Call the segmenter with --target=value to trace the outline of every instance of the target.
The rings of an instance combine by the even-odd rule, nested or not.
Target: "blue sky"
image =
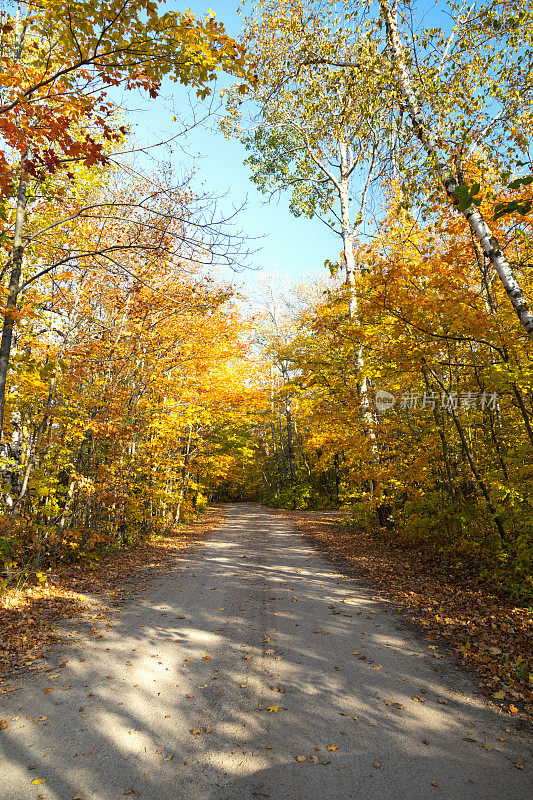
[[[216,127],[216,120],[212,119],[204,126],[195,128],[181,144],[187,152],[183,153],[179,146],[174,148],[173,158],[176,168],[190,169],[193,165],[197,172],[196,186],[203,184],[206,192],[225,196],[220,199],[220,209],[226,216],[246,202],[246,207],[239,215],[235,225],[251,238],[250,249],[258,251],[249,260],[255,267],[268,272],[274,271],[294,280],[304,279],[317,273],[325,273],[324,259],[336,260],[341,248],[341,241],[319,221],[294,217],[289,213],[287,196],[271,200],[256,190],[249,178],[249,168],[243,164],[246,154],[244,147],[236,140],[228,141]],[[136,97],[124,97],[125,106],[131,109],[126,116],[138,143],[147,143],[165,139],[177,132],[178,125],[172,121],[172,104],[179,116],[190,117],[189,93],[182,87],[169,83],[163,87],[162,97],[155,100]],[[189,7],[198,18],[204,16],[208,9],[212,9],[229,34],[237,37],[243,20],[236,12],[238,0],[214,0],[210,3],[196,2],[184,4],[171,0],[167,4],[167,8],[184,9]],[[238,284],[244,278],[248,284],[255,282],[253,274],[234,278]]]

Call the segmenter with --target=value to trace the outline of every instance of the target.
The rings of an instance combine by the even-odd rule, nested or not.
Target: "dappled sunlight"
[[[413,785],[424,799],[433,775],[459,790],[490,775],[491,794],[469,793],[480,800],[503,792],[501,759],[506,760],[502,720],[489,714],[472,696],[470,682],[454,673],[456,689],[450,687],[449,666],[394,613],[384,613],[386,607],[370,588],[333,570],[279,519],[247,506],[233,510],[239,521],[231,521],[177,571],[146,586],[142,599],[112,613],[109,624],[101,621],[90,640],[78,633],[71,646],[51,655],[49,667],[25,682],[24,691],[4,697],[11,721],[2,741],[12,770],[10,779],[28,785],[26,766],[36,764],[36,777],[46,777],[46,800],[63,800],[80,792],[96,800],[115,800],[129,790],[139,791],[143,800],[176,800],[176,796],[214,800],[239,800],[256,796],[312,800],[353,797],[351,786],[366,785],[366,797],[379,796],[380,777],[373,762],[382,762],[397,772],[388,785],[400,796],[409,796]],[[311,792],[291,788],[303,777],[312,784]],[[34,723],[24,718],[30,713],[45,721]],[[480,746],[490,739],[490,754]],[[335,775],[342,771],[341,790]]]

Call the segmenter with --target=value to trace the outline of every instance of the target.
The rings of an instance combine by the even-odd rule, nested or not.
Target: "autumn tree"
[[[201,97],[209,93],[209,83],[220,68],[243,73],[242,51],[225,33],[212,15],[198,22],[192,14],[173,11],[158,15],[156,3],[145,0],[129,0],[117,3],[54,2],[18,4],[15,10],[9,3],[4,14],[0,46],[4,71],[0,107],[0,130],[3,146],[0,156],[5,227],[3,241],[7,261],[2,272],[9,277],[6,289],[6,311],[0,346],[0,433],[2,428],[9,361],[27,238],[24,233],[25,219],[34,197],[49,194],[52,189],[50,175],[62,170],[70,181],[75,179],[71,164],[81,162],[88,166],[108,163],[111,143],[120,141],[126,130],[111,99],[110,91],[117,86],[145,91],[152,97],[157,96],[164,78],[195,87]]]

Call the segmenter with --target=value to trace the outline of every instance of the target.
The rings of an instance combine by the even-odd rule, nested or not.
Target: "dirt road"
[[[6,720],[0,733],[0,799],[5,800],[115,800],[127,796],[150,800],[349,800],[421,799],[526,800],[531,796],[530,750],[524,735],[516,732],[509,718],[483,706],[473,684],[446,653],[419,635],[366,585],[341,574],[275,513],[242,503],[231,507],[226,522],[177,565],[174,573],[158,578],[112,613],[112,623],[93,636],[79,626],[66,643],[49,651],[44,670],[17,677],[17,690],[0,696],[0,719]]]

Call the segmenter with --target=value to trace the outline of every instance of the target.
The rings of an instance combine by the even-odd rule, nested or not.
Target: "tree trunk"
[[[356,268],[353,244],[353,231],[350,219],[349,184],[349,176],[348,149],[346,143],[340,143],[341,159],[341,177],[339,181],[338,189],[341,212],[341,233],[343,245],[343,251],[345,262],[345,280],[347,289],[348,301],[348,314],[350,319],[356,315],[357,311],[357,303],[354,290],[355,284],[355,272]]]
[[[281,466],[278,451],[276,437],[275,426],[272,421],[271,427],[273,446],[273,450],[275,458],[276,468],[276,482],[277,490],[279,493],[280,485],[280,476]]]
[[[340,496],[340,466],[339,453],[335,451],[334,458],[334,469],[335,485],[336,503],[339,504]]]
[[[284,487],[287,483],[287,472],[285,459],[283,438],[282,423],[282,416],[281,407],[279,407],[278,412],[279,427],[280,449],[281,460],[283,475],[283,481]]]
[[[177,526],[178,522],[179,524],[182,503],[188,486],[189,478],[189,469],[188,467],[191,448],[192,430],[192,424],[189,425],[189,433],[184,455],[184,461],[182,469],[182,475],[179,495],[176,513],[175,515],[174,522]]]
[[[27,195],[27,182],[25,176],[20,178],[17,196],[12,255],[12,265],[8,290],[7,307],[2,332],[0,347],[0,439],[2,438],[4,425],[5,402],[7,378],[15,318],[16,306],[21,276],[24,251],[23,238],[23,233]]]
[[[289,466],[291,485],[294,485],[296,476],[295,473],[294,445],[293,440],[293,430],[291,412],[291,401],[289,397],[286,397],[285,403],[286,405],[285,409],[287,432],[287,446]]]
[[[478,470],[461,424],[452,403],[449,403],[449,409],[451,414],[471,470],[477,484],[485,500],[488,509],[493,519],[502,541],[505,534],[503,524],[495,509],[490,496],[489,490]],[[435,380],[449,399],[449,394],[444,385],[434,373],[432,373]]]
[[[391,50],[397,74],[398,86],[413,124],[415,133],[425,150],[430,160],[435,166],[448,197],[457,205],[460,200],[457,190],[459,185],[455,177],[439,153],[429,125],[418,103],[412,84],[411,78],[406,64],[403,45],[400,38],[395,7],[392,11],[388,0],[380,0],[381,9],[386,28],[388,44]],[[496,271],[518,317],[529,338],[533,341],[533,315],[530,310],[524,294],[498,241],[487,224],[478,208],[473,204],[461,212],[467,221],[474,236]]]
[[[519,408],[523,419],[524,423],[530,442],[533,447],[533,431],[527,410],[519,388],[517,384],[514,381],[511,385]]]

